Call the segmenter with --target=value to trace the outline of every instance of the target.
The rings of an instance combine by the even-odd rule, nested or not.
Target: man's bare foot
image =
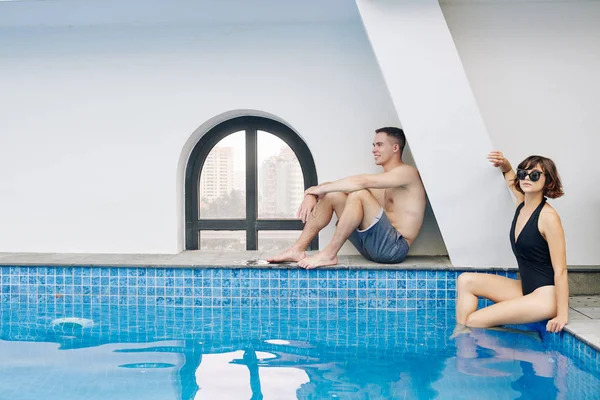
[[[293,262],[298,262],[306,257],[305,251],[298,250],[293,248],[289,248],[283,252],[273,257],[266,259],[270,263]]]
[[[322,252],[319,252],[311,257],[307,257],[299,261],[298,264],[301,268],[310,269],[316,268],[322,266],[335,265],[339,262],[337,256],[332,257],[327,255]]]

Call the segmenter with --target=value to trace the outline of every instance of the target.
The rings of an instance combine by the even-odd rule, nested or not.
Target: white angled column
[[[504,266],[517,264],[510,250],[509,232],[515,206],[500,172],[489,164],[486,157],[493,148],[457,51],[438,2],[434,0],[356,0],[367,33],[401,122],[417,166],[423,180],[452,263],[457,266]]]

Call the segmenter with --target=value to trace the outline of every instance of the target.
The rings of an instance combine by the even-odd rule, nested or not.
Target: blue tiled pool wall
[[[451,314],[455,306],[456,280],[461,271],[418,270],[320,270],[264,269],[120,267],[64,267],[0,266],[0,302],[4,311],[17,303],[20,307],[44,309],[46,315],[87,315],[96,320],[105,312],[121,313],[120,308],[134,309],[139,318],[145,318],[142,322],[136,321],[136,326],[152,324],[152,318],[164,318],[173,315],[173,322],[178,319],[177,313],[190,308],[194,319],[204,320],[208,317],[220,319],[223,323],[242,324],[243,318],[234,318],[229,314],[239,309],[256,307],[265,312],[285,312],[290,309],[308,313],[322,313],[333,312],[337,316],[354,311],[368,311],[379,312],[405,310],[448,310]],[[544,334],[546,339],[556,344],[565,353],[581,360],[597,373],[600,367],[599,352],[567,333],[556,335]],[[516,271],[479,271],[516,279]],[[490,305],[489,301],[480,299],[479,307]],[[121,327],[128,326],[131,321],[125,320]],[[177,329],[178,324],[172,323],[173,329]]]
[[[557,334],[549,333],[544,329],[540,329],[543,340],[559,350],[564,354],[570,357],[578,360],[588,369],[593,373],[600,374],[600,352],[586,343],[578,339],[568,332],[564,331]],[[598,394],[600,397],[600,387]]]
[[[177,305],[191,307],[252,306],[289,307],[345,307],[361,309],[394,309],[455,308],[457,271],[409,270],[302,270],[280,269],[170,268],[39,267],[3,266],[0,270],[0,288],[1,302],[70,304],[151,305]],[[498,271],[492,273],[513,278],[517,276],[515,272]],[[482,300],[480,305],[486,305],[486,301]]]

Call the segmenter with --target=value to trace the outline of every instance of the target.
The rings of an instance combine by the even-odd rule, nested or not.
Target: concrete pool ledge
[[[64,266],[143,267],[182,267],[215,268],[223,267],[230,268],[281,268],[286,269],[299,268],[293,263],[270,264],[265,261],[273,253],[260,251],[226,252],[204,251],[185,251],[178,254],[95,254],[73,253],[66,254],[52,253],[0,253],[0,265],[31,266],[50,266],[57,265]],[[416,256],[408,257],[403,263],[390,265],[374,263],[365,259],[359,255],[340,255],[338,259],[338,266],[324,267],[320,269],[338,269],[343,268],[352,269],[356,268],[365,269],[434,269],[438,270],[459,269],[451,265],[448,256]],[[514,268],[499,267],[492,270],[514,270]],[[316,252],[307,252],[308,256]]]
[[[583,342],[600,351],[600,296],[575,296],[570,298],[569,323],[564,329]]]
[[[0,253],[0,265],[23,266],[87,266],[110,267],[178,267],[217,268],[219,267],[234,268],[285,268],[290,269],[299,268],[293,263],[270,264],[266,262],[266,258],[272,256],[272,252],[256,251],[226,252],[207,251],[184,251],[178,254],[118,254],[64,253]],[[367,260],[359,255],[340,255],[338,259],[338,264],[334,266],[323,267],[319,269],[356,269],[401,270],[419,269],[432,270],[454,270],[458,271],[473,270],[508,271],[517,271],[517,266],[486,266],[452,265],[448,256],[408,256],[405,261],[399,264],[380,264]],[[569,272],[595,272],[600,273],[600,266],[568,266]],[[308,255],[316,253],[312,250]]]

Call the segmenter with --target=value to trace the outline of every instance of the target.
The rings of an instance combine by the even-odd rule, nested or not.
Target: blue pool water
[[[192,307],[156,305],[66,304],[29,301],[25,302],[2,302],[0,326],[0,400],[32,400],[109,399],[113,400],[272,399],[600,399],[600,378],[585,362],[562,355],[555,341],[538,339],[540,335],[480,330],[451,339],[455,311],[444,307],[403,310],[330,307],[299,308],[295,307],[245,306]],[[73,324],[53,324],[56,318],[90,318],[95,324],[85,329]]]

